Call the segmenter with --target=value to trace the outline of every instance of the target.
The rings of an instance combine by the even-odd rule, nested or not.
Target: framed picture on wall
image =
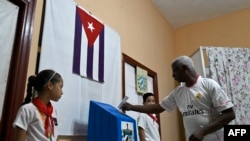
[[[137,66],[136,67],[136,89],[138,93],[139,94],[143,95],[144,93],[148,92],[148,85],[147,81],[148,75],[147,70],[145,70]]]

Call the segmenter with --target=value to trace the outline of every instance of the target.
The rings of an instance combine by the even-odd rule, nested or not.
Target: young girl
[[[24,102],[19,109],[15,120],[13,124],[15,128],[15,141],[51,141],[56,140],[56,135],[54,135],[54,129],[57,124],[56,115],[55,111],[52,106],[50,101],[58,101],[61,97],[63,93],[62,89],[63,85],[63,80],[60,74],[52,70],[44,70],[35,75],[29,76],[27,87],[27,94]]]
[[[138,130],[140,141],[160,141],[159,128],[158,122],[155,114],[150,114],[140,113],[137,119],[138,129]],[[146,105],[155,104],[155,98],[153,93],[145,93],[143,96],[143,105]]]

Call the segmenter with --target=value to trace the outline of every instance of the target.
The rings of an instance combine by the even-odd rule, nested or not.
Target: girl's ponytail
[[[33,75],[29,77],[27,87],[27,92],[26,90],[27,94],[24,101],[22,105],[29,103],[30,103],[33,97],[33,92],[34,92],[33,88],[35,83],[36,78],[37,77]]]

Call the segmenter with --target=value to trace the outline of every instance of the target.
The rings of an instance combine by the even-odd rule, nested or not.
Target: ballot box
[[[111,105],[105,103],[94,101],[90,101],[89,115],[88,124],[88,130],[87,141],[137,141],[137,127],[135,119],[123,113],[119,110]]]

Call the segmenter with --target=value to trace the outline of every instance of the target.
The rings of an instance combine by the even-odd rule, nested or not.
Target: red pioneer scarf
[[[147,114],[154,120],[152,121],[157,122],[157,117],[156,116],[152,114]]]
[[[51,103],[50,102],[46,105],[41,102],[42,101],[37,98],[34,98],[36,99],[32,99],[34,100],[32,101],[34,105],[38,108],[40,112],[42,112],[46,115],[45,124],[45,135],[48,137],[50,137],[51,134],[48,132],[51,131],[52,131],[52,135],[54,135],[54,121],[52,117],[53,107]],[[51,130],[50,131],[50,126],[51,126]]]

